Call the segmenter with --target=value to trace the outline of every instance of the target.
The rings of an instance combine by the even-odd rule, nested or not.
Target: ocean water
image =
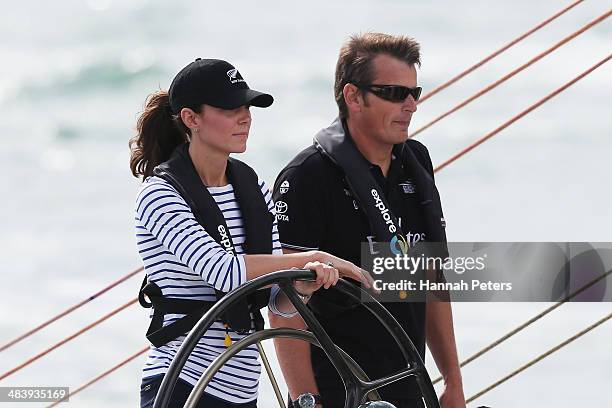
[[[252,87],[273,93],[276,103],[268,110],[253,109],[254,120],[247,153],[242,155],[270,185],[283,165],[312,139],[314,132],[331,122],[336,112],[332,91],[334,65],[340,45],[350,34],[369,30],[414,36],[423,46],[419,81],[425,93],[565,6],[570,2],[400,1],[221,3],[186,1],[175,4],[159,1],[68,0],[60,2],[2,2],[0,56],[3,62],[0,80],[0,167],[3,173],[0,254],[4,288],[0,303],[0,343],[6,342],[139,266],[133,231],[133,203],[139,183],[129,172],[127,141],[134,134],[135,120],[148,93],[167,88],[175,72],[196,57],[219,57],[235,63]],[[607,64],[436,175],[445,211],[449,241],[610,241],[612,218],[609,158],[612,153],[610,103],[611,64]],[[435,165],[439,163],[608,55],[612,38],[612,27],[608,19],[417,137],[428,146]],[[611,324],[607,323],[477,400],[471,405],[568,407],[612,405],[607,388],[612,381]],[[146,312],[133,306],[1,382],[0,386],[79,386],[145,346]],[[610,304],[568,304],[463,369],[466,397],[473,394],[611,311]],[[588,0],[465,79],[419,106],[410,128],[414,130],[607,11],[609,3]],[[466,357],[549,305],[537,304],[454,304],[455,327],[459,356]],[[2,373],[134,297],[141,279],[136,277],[64,319],[0,355]],[[137,406],[141,357],[71,399],[70,407]],[[265,379],[261,389],[260,406],[272,406],[274,397]],[[430,355],[427,364],[433,378],[438,374]]]

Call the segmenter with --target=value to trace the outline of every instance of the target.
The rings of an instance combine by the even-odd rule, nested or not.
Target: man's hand
[[[450,382],[446,384],[443,392],[440,397],[440,404],[441,408],[466,408],[465,398],[463,392],[463,388],[461,382]]]
[[[427,321],[426,326],[426,332],[427,344],[432,355],[444,379],[445,388],[440,398],[440,402],[441,408],[466,408],[465,399],[463,393],[462,381],[455,343],[452,319],[452,311],[450,303],[432,299],[428,296],[426,316]]]

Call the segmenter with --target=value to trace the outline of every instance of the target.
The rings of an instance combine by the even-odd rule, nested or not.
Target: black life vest
[[[228,252],[232,254],[236,254],[229,230],[221,211],[201,180],[188,153],[189,144],[183,144],[175,149],[169,160],[154,168],[153,174],[163,179],[172,185],[188,204],[195,218],[208,234]],[[272,254],[272,234],[273,216],[269,211],[259,186],[257,176],[253,169],[237,159],[228,158],[226,174],[232,187],[241,212],[246,238],[242,246],[247,254]],[[153,307],[154,313],[146,337],[154,346],[158,347],[188,332],[216,302],[163,297],[160,287],[145,277],[139,295],[139,302],[144,307]],[[243,335],[251,329],[251,312],[256,330],[263,330],[264,323],[260,308],[267,306],[270,290],[266,289],[253,294],[234,305],[222,318],[223,322],[233,330]],[[162,328],[164,314],[185,314],[184,317]],[[217,300],[221,299],[226,293],[216,290]],[[150,303],[145,300],[145,295],[150,299]]]
[[[376,181],[370,170],[370,164],[357,148],[341,120],[337,118],[330,126],[321,130],[314,138],[314,145],[321,154],[343,170],[349,188],[365,213],[370,224],[372,233],[376,236],[377,242],[389,242],[396,234],[402,234],[401,226],[389,205],[381,188]],[[414,145],[415,141],[409,140],[404,143],[394,145],[393,153],[412,174],[420,197],[423,213],[425,218],[428,241],[435,242],[446,242],[445,228],[439,194],[433,180],[433,172],[429,158]],[[384,212],[375,206],[374,193],[384,206]]]
[[[394,236],[403,234],[402,229],[382,190],[370,170],[370,164],[357,148],[344,123],[338,117],[331,125],[317,133],[314,138],[314,145],[323,156],[342,169],[349,189],[367,218],[377,242],[390,242]],[[443,258],[447,257],[445,225],[439,194],[434,182],[432,165],[425,148],[418,141],[409,140],[393,147],[393,154],[400,159],[403,166],[409,170],[417,187],[428,241],[444,244],[435,246],[436,255]],[[345,311],[358,306],[358,302],[345,298],[341,300],[327,296],[327,293],[321,293],[311,299],[309,306],[322,316],[336,316]],[[439,270],[438,279],[445,280]],[[376,206],[377,201],[383,204]]]

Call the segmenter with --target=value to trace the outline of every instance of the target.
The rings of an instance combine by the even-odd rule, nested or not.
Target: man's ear
[[[364,105],[364,101],[362,92],[355,85],[351,83],[346,83],[343,89],[343,94],[344,98],[349,114],[354,113],[361,112],[362,108]]]

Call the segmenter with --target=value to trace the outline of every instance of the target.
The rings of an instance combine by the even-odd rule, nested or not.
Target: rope
[[[460,368],[463,367],[492,349],[530,325],[548,314],[568,301],[605,278],[612,273],[612,269],[605,273],[564,298],[552,306],[546,309],[493,342],[476,353],[472,355],[460,363]],[[433,381],[434,385],[443,379],[442,375]]]
[[[48,408],[54,407],[61,402],[68,399],[81,391],[97,382],[146,352],[150,348],[145,346],[145,348],[135,353],[123,361],[87,382],[68,395],[64,400],[58,401],[47,407]],[[610,274],[612,270],[609,270],[608,272],[569,295],[554,306],[548,309],[539,315],[531,319],[522,327],[515,329],[515,332],[519,331],[536,320],[553,310],[564,302],[576,296]],[[461,363],[461,367],[483,354],[515,333],[510,334],[505,336],[498,340],[498,343],[490,346],[485,350],[477,353]],[[438,382],[441,378],[434,380],[434,384]],[[483,394],[471,398],[474,399]]]
[[[515,116],[503,124],[464,149],[447,160],[435,168],[436,172],[442,169],[478,146],[524,116],[537,108],[558,94],[562,92],[575,83],[589,74],[597,68],[609,61],[612,56],[611,54],[584,72],[561,87],[557,89]]]
[[[8,371],[0,376],[0,381],[20,370],[25,367],[49,353],[59,347],[106,320],[119,312],[124,309],[137,302],[137,298],[135,298],[109,313],[92,323],[86,326],[75,333],[69,336],[47,349],[32,357],[23,363],[16,367]]]
[[[489,91],[516,74],[605,19],[612,14],[612,10],[599,17],[526,63],[452,109],[416,131],[409,137],[413,137],[445,117],[460,109],[478,97]],[[585,0],[578,0],[571,4],[469,68],[433,90],[420,99],[419,104],[446,88],[549,23]],[[436,168],[436,172],[449,164],[531,111],[567,88],[609,60],[612,56],[607,58],[543,99],[482,138],[477,142]],[[141,271],[141,267],[58,315],[0,347],[1,352],[82,306]],[[33,357],[24,363],[0,376],[1,380],[16,372],[112,316],[136,302],[138,299],[134,299],[44,351]],[[509,375],[481,392],[469,398],[467,402],[474,400],[498,385],[549,355],[560,348],[601,324],[612,316],[611,314],[524,366]],[[66,398],[72,396],[98,381],[147,351],[146,347],[110,369],[78,388]],[[564,300],[524,324],[524,327],[518,329],[482,351],[464,361],[461,366],[467,364],[554,309],[564,302]],[[48,407],[53,407],[60,402],[56,402]],[[577,292],[568,297],[576,296]],[[579,292],[587,288],[583,287]]]
[[[612,270],[606,271],[606,273],[590,282],[566,297],[553,306],[547,309],[524,324],[518,327],[489,346],[462,362],[461,367],[467,364],[494,347],[535,321],[547,314],[565,302],[581,293],[609,275]],[[135,353],[123,361],[87,382],[68,395],[64,400],[58,401],[47,407],[48,408],[54,407],[61,402],[71,397],[102,379],[147,351],[150,347],[147,347]],[[574,336],[562,344],[555,348],[558,349],[579,337],[603,322],[599,322],[582,332]],[[485,390],[484,390],[468,399],[466,402],[470,402],[479,397],[493,388],[512,377],[508,377]],[[539,360],[532,362],[531,366],[556,350],[552,350],[539,357]],[[441,377],[434,381],[434,384],[440,381]],[[512,376],[519,374],[516,371]],[[529,365],[523,367],[524,371]],[[606,320],[610,317],[609,315]]]
[[[259,352],[262,358],[262,362],[264,366],[269,378],[276,396],[280,408],[286,408],[283,396],[273,371],[266,354],[262,344],[259,340],[256,344]]]
[[[82,301],[67,309],[61,313],[43,323],[36,327],[12,340],[0,347],[0,353],[44,328],[50,324],[69,314],[89,302],[95,299],[104,293],[135,275],[143,270],[142,266],[112,283],[106,287],[95,293]]]
[[[525,69],[552,52],[604,20],[612,14],[612,10],[609,10],[577,31],[566,37],[562,40],[522,65],[486,87],[457,105],[420,128],[408,136],[412,138],[441,120],[462,108],[481,96],[485,94],[499,85]]]
[[[531,29],[502,47],[485,58],[434,89],[420,98],[417,104],[420,104],[434,95],[448,87],[499,55],[527,37],[545,26],[577,5],[583,2],[585,0],[578,0],[558,12]]]
[[[465,403],[469,403],[480,397],[489,391],[500,385],[548,356],[559,350],[568,344],[604,323],[612,317],[612,313],[609,313],[608,315],[567,339],[561,343],[535,358],[506,376],[499,380],[467,399]]]
[[[94,383],[102,379],[128,363],[146,352],[149,348],[148,346],[130,356],[126,359],[91,380],[84,384],[79,387],[72,392],[67,395],[64,399],[57,401],[47,407],[48,408],[54,407],[60,403],[67,400]]]

